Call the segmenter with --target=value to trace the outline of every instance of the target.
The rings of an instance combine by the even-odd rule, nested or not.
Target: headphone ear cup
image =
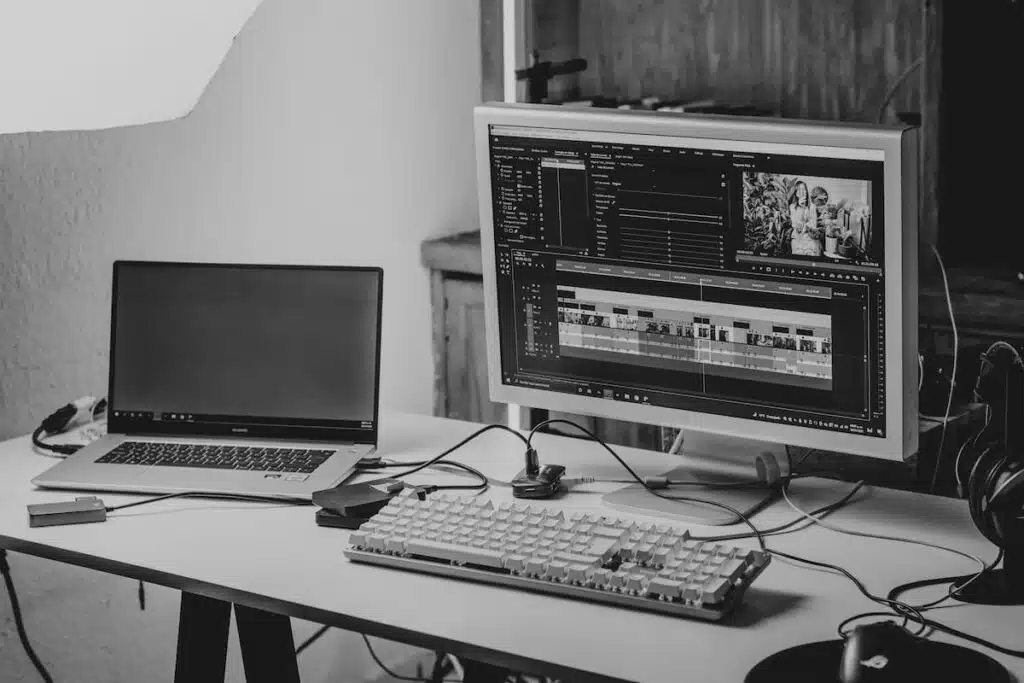
[[[993,481],[989,503],[988,513],[994,530],[1002,540],[1004,545],[1024,545],[1024,521],[1021,517],[1024,512],[1024,469],[1015,463],[997,473]]]
[[[1015,463],[1005,468],[995,483],[991,497],[991,505],[996,506],[1007,505],[1011,507],[1024,500],[1024,468]]]
[[[972,469],[968,485],[968,503],[973,522],[985,537],[994,544],[1001,547],[1003,542],[989,512],[990,502],[991,483],[993,479],[999,472],[1006,460],[1005,452],[1001,448],[991,447],[982,452]]]

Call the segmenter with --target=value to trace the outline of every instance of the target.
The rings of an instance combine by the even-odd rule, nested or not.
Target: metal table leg
[[[299,683],[299,674],[290,617],[236,604],[235,613],[243,661],[247,683]]]
[[[223,683],[224,679],[231,610],[231,603],[182,591],[179,618],[179,625],[174,682],[179,683]]]

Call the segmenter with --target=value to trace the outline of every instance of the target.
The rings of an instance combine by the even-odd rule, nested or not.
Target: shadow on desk
[[[744,595],[740,603],[729,617],[721,625],[732,627],[750,627],[769,622],[774,618],[780,617],[793,610],[799,609],[801,605],[808,600],[808,596],[804,595],[768,589],[762,589],[755,586],[749,589]]]

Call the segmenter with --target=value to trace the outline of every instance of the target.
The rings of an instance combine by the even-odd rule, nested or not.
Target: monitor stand
[[[759,455],[773,457],[784,477],[788,475],[786,451],[784,445],[733,437],[727,437],[697,432],[687,432],[684,439],[678,438],[666,456],[666,470],[660,474],[670,480],[698,482],[705,485],[676,486],[661,490],[664,495],[674,497],[689,497],[717,502],[734,508],[748,518],[779,496],[779,483],[748,488],[724,489],[706,485],[755,481],[759,480],[757,461]],[[724,526],[743,522],[738,516],[726,509],[697,502],[670,500],[654,495],[639,484],[633,484],[603,496],[603,500],[609,507],[631,513],[657,516],[700,525]]]

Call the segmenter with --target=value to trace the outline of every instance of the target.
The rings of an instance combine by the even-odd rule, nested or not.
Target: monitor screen
[[[115,265],[111,391],[111,416],[133,425],[158,423],[200,426],[246,426],[371,431],[375,430],[380,296],[380,276],[376,269],[252,266],[126,262]]]
[[[498,350],[501,385],[595,399],[612,404],[627,403],[885,440],[891,403],[886,397],[887,280],[902,274],[886,272],[886,250],[903,248],[886,242],[884,155],[881,150],[673,135],[524,124],[490,124],[486,130]]]

